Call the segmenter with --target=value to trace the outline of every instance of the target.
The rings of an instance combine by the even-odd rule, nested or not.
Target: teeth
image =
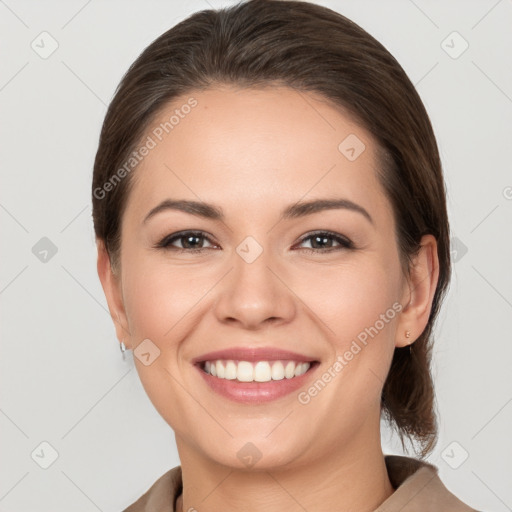
[[[253,365],[249,362],[243,361],[238,362],[237,375],[237,380],[244,382],[250,382],[254,380],[254,370]]]
[[[285,369],[285,377],[288,379],[294,377],[295,368],[296,366],[294,362],[288,362]]]
[[[279,361],[277,361],[272,365],[271,376],[272,380],[281,380],[285,377],[285,372],[283,364]]]
[[[227,361],[226,366],[224,379],[233,380],[237,378],[237,365],[232,361]]]
[[[296,366],[294,374],[296,377],[301,375],[305,373],[307,370],[307,366],[305,369],[305,364],[307,363],[300,363],[300,364]]]
[[[282,361],[259,361],[254,363],[246,361],[220,360],[214,361],[206,361],[204,365],[204,371],[209,374],[218,378],[230,380],[237,380],[241,382],[267,382],[273,380],[278,380],[289,379],[300,376],[307,372],[310,367],[310,363],[306,362]]]
[[[216,364],[216,371],[217,377],[221,378],[225,378],[225,369],[223,364],[221,361],[217,361]]]
[[[261,361],[262,362],[257,362],[254,368],[254,380],[258,382],[267,382],[271,380],[271,368],[269,363]]]

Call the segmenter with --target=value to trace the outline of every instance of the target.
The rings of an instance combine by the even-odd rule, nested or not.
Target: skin
[[[417,340],[427,323],[438,278],[437,241],[427,234],[407,276],[400,265],[392,208],[377,178],[376,143],[367,131],[320,97],[283,88],[241,89],[220,86],[178,98],[157,115],[153,127],[165,120],[192,95],[199,103],[149,154],[136,169],[134,185],[122,221],[121,272],[114,274],[102,241],[98,240],[98,272],[119,339],[133,350],[146,338],[159,348],[161,354],[147,367],[135,356],[134,361],[142,383],[156,409],[175,432],[185,486],[176,510],[273,511],[372,511],[393,493],[385,466],[380,437],[380,395],[395,349]],[[307,355],[319,361],[315,379],[333,365],[337,355],[343,355],[360,332],[373,324],[396,302],[404,307],[306,406],[298,402],[296,393],[262,404],[245,405],[233,402],[211,391],[190,361],[206,352],[233,347],[277,347]],[[279,220],[280,212],[289,205],[317,198],[346,198],[368,210],[373,224],[360,213],[346,209],[332,209],[293,219]],[[226,217],[223,222],[206,218],[168,209],[143,222],[149,211],[167,198],[202,201],[220,206]],[[201,254],[153,247],[164,237],[181,230],[203,230],[209,239],[197,239],[193,247],[207,247]],[[327,230],[350,238],[356,249],[346,249],[330,238],[323,246],[301,238],[314,230]],[[355,161],[349,161],[337,147],[350,134],[355,134],[367,147]],[[235,250],[247,236],[252,236],[264,251],[249,264]],[[236,454],[249,441],[261,452],[261,459],[249,469]],[[186,238],[174,241],[174,247],[182,248]]]

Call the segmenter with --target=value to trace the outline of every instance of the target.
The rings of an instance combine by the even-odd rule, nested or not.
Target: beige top
[[[393,455],[385,455],[385,461],[390,481],[396,491],[373,512],[477,512],[476,510],[466,505],[449,492],[439,478],[437,466],[409,457]],[[175,503],[182,490],[181,466],[177,466],[161,476],[143,496],[122,512],[176,512]]]

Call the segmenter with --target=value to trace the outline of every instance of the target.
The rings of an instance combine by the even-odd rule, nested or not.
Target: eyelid
[[[159,248],[179,251],[186,252],[198,252],[210,248],[208,247],[201,248],[195,249],[191,249],[176,247],[169,244],[176,241],[189,235],[197,236],[201,237],[206,240],[213,245],[217,245],[213,241],[213,237],[208,233],[202,230],[188,230],[184,230],[172,233],[163,237],[160,241],[155,244],[154,248]]]
[[[340,233],[335,232],[328,230],[315,230],[308,233],[301,238],[298,243],[300,244],[309,239],[315,236],[321,235],[325,235],[333,239],[339,243],[341,247],[335,248],[337,247],[324,249],[304,248],[306,251],[318,253],[323,252],[327,252],[344,249],[355,249],[355,246],[351,239]]]

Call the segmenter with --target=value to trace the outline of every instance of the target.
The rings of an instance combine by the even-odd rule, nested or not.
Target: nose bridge
[[[238,321],[246,327],[254,328],[269,319],[289,321],[294,313],[294,307],[292,294],[276,275],[274,268],[278,267],[276,259],[272,250],[264,247],[253,236],[247,236],[235,249],[232,256],[232,270],[227,276],[220,289],[220,296],[216,302],[215,311],[219,321]]]

